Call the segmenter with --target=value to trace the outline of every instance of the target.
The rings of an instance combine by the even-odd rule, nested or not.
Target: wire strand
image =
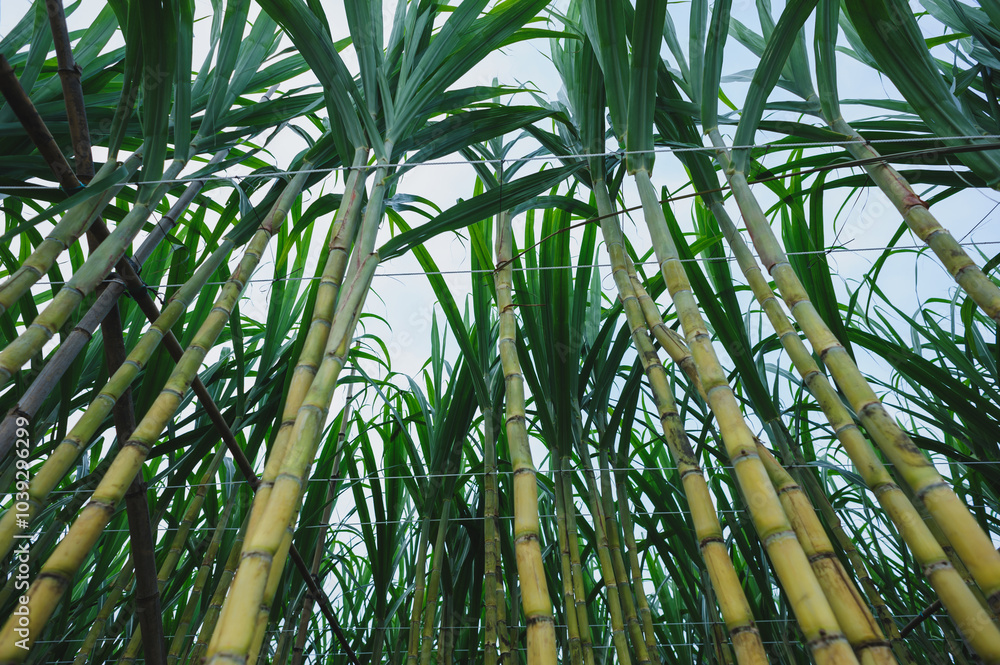
[[[678,147],[663,147],[638,151],[619,150],[596,153],[569,153],[558,155],[551,154],[521,157],[484,158],[475,160],[444,160],[429,162],[403,162],[357,166],[344,166],[309,169],[298,169],[226,176],[211,175],[137,181],[125,184],[138,185],[167,184],[179,184],[200,182],[282,178],[303,174],[320,174],[356,170],[374,170],[382,166],[390,169],[408,167],[474,165],[545,161],[556,159],[582,159],[643,154],[683,153],[694,152],[717,152],[719,148],[712,146],[682,146]],[[776,148],[808,148],[841,147],[851,145],[899,144],[935,141],[1000,140],[1000,134],[970,135],[907,137],[881,139],[805,142],[777,142],[731,146],[726,149],[731,151],[760,149],[768,152]],[[60,188],[43,185],[0,185],[0,191],[55,190]],[[946,152],[948,148],[943,146],[934,152]],[[887,160],[893,156],[884,156]]]
[[[809,250],[784,252],[788,256],[797,256],[864,253],[891,249],[898,250],[928,250],[927,245],[915,245],[877,246],[859,248],[833,247],[820,250]],[[455,269],[453,270],[393,272],[385,273],[375,273],[374,277],[389,278],[407,277],[427,275],[454,275],[493,274],[493,269]],[[575,270],[579,268],[607,268],[612,266],[608,263],[596,263],[591,264],[560,266],[516,266],[512,269],[524,272],[537,272],[551,270]],[[247,283],[311,282],[322,280],[322,275],[293,277],[250,279]],[[736,257],[726,257],[698,257],[676,259],[682,263],[736,262]],[[974,247],[1000,245],[1000,240],[995,241],[967,242],[958,244],[963,247]],[[35,285],[48,286],[63,286],[66,281],[37,281]],[[155,284],[155,288],[180,288],[184,283]],[[635,262],[635,266],[658,266],[658,261]],[[226,285],[225,281],[206,282],[206,286],[212,285],[217,286]],[[113,283],[116,279],[105,279],[106,283]]]

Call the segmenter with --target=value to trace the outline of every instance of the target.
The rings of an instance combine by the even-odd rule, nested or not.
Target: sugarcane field
[[[0,665],[1000,665],[1000,0],[2,0],[0,25]]]

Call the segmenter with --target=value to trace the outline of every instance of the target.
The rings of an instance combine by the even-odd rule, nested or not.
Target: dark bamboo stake
[[[146,487],[140,469],[125,498],[133,564],[136,577],[136,612],[143,637],[143,651],[148,665],[165,665],[166,656],[155,552]],[[83,186],[81,181],[88,182],[93,175],[92,150],[80,77],[81,71],[73,56],[61,0],[47,0],[46,7],[50,22],[76,161],[76,173],[70,170],[63,154],[53,142],[47,145],[57,147],[49,162],[64,189],[68,192],[67,184],[75,189]],[[114,374],[127,358],[119,305],[115,300],[101,323],[105,357],[110,376]],[[119,445],[128,440],[136,426],[131,387],[126,389],[114,407],[112,413]],[[97,227],[105,233],[88,233],[92,252],[107,236],[107,230],[102,221]],[[32,106],[33,115],[31,119],[40,131],[50,135],[43,121]]]
[[[89,130],[81,82],[82,71],[73,56],[62,0],[46,0],[46,7],[49,18],[66,107],[67,115],[75,159],[76,176],[86,183],[93,177],[94,171]]]
[[[139,625],[143,638],[143,650],[146,662],[150,665],[165,665],[166,655],[154,544],[148,506],[147,489],[140,470],[125,497],[126,508],[131,544],[131,552],[136,578],[135,603]],[[119,316],[119,309],[116,303],[101,325],[104,341],[104,348],[109,374],[114,374],[126,358],[122,326]],[[127,388],[114,406],[112,413],[119,445],[128,440],[136,425],[131,388]]]

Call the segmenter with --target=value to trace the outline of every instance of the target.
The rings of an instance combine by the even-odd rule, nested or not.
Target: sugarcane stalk
[[[148,362],[163,337],[178,320],[204,285],[223,262],[232,248],[233,243],[227,240],[200,266],[193,277],[174,293],[158,319],[142,337],[122,365],[110,378],[104,388],[86,410],[84,414],[31,479],[27,491],[28,497],[25,521],[30,523],[42,507],[49,494],[65,476],[122,394]],[[24,532],[27,526],[18,523],[16,512],[9,510],[0,519],[0,552],[9,553],[16,535]]]
[[[497,629],[497,567],[499,559],[496,544],[498,529],[498,484],[497,461],[494,422],[494,414],[491,404],[482,405],[483,414],[484,512],[484,579],[483,583],[484,625],[484,665],[497,665],[498,654],[497,645],[498,634]]]
[[[198,637],[192,650],[189,658],[180,657],[180,662],[201,663],[208,646],[208,642],[216,627],[220,616],[224,601],[231,584],[240,561],[246,529],[249,523],[248,517],[234,542],[222,574],[211,599],[202,622]],[[178,638],[175,634],[175,644]]]
[[[504,581],[502,565],[499,520],[493,549],[497,552],[496,563],[496,585],[497,607],[497,634],[499,646],[498,664],[503,665],[516,665],[518,661],[517,650],[511,651],[513,641],[511,632],[508,628],[507,617],[507,597],[504,591]],[[511,601],[513,607],[513,597]]]
[[[445,540],[452,501],[450,497],[444,500],[440,518],[437,525],[437,531],[431,559],[431,569],[426,591],[424,606],[423,629],[420,646],[420,665],[429,665],[432,645],[438,596],[445,554]],[[443,650],[439,638],[439,653]]]
[[[80,303],[100,285],[120,259],[153,210],[169,189],[169,182],[156,187],[149,197],[136,203],[111,234],[87,259],[83,265],[74,273],[27,329],[0,351],[0,384],[6,383],[25,362],[39,352],[63,325]],[[67,240],[52,241],[57,252],[51,253],[43,266],[29,258],[21,267],[32,279],[27,281],[19,279],[20,269],[4,286],[0,286],[0,312],[6,311],[52,264],[58,254],[70,244]],[[164,173],[164,180],[171,180],[179,175],[187,161],[174,159]],[[46,240],[52,240],[54,233]]]
[[[594,188],[605,244],[611,260],[613,275],[633,339],[652,391],[665,437],[684,489],[700,550],[720,604],[720,608],[740,664],[767,663],[767,658],[748,603],[726,547],[720,523],[704,476],[680,419],[665,372],[645,330],[646,320],[629,276],[621,229],[614,215],[614,209],[604,181],[594,181]]]
[[[948,596],[960,626],[964,623],[979,624],[985,617],[971,604],[975,599],[968,590],[962,591],[963,582],[913,505],[893,480],[862,434],[834,388],[820,369],[789,321],[757,264],[722,204],[717,198],[708,197],[707,203],[716,218],[753,293],[768,317],[783,347],[801,376],[806,387],[816,399],[841,443],[866,483],[898,528],[902,537],[916,557],[933,588]],[[899,635],[893,620],[861,561],[857,560],[854,564],[855,569],[862,571],[862,581],[870,598],[880,613],[881,623],[890,636],[896,656],[905,662],[911,662],[911,656],[894,635]],[[980,648],[988,648],[990,636],[979,634]],[[652,320],[649,326],[654,329],[663,322]],[[849,544],[851,540],[844,534],[838,538]],[[685,361],[682,355],[674,358],[679,365]],[[654,309],[649,311],[659,320],[658,312]],[[849,553],[854,549],[844,544]]]
[[[618,500],[618,513],[621,517],[621,527],[629,560],[629,569],[632,579],[633,590],[636,600],[637,610],[649,655],[654,665],[660,665],[661,661],[655,635],[651,612],[643,585],[642,570],[640,564],[627,494],[627,473],[619,463],[615,473],[616,479],[616,488]]]
[[[608,599],[607,608],[611,624],[612,640],[618,662],[628,665],[631,663],[631,656],[629,651],[619,583],[615,575],[606,527],[607,523],[601,499],[601,494],[595,474],[587,459],[582,442],[579,456],[589,490],[590,507],[593,518],[598,560]]]
[[[739,403],[727,381],[726,375],[717,357],[667,226],[657,194],[646,168],[639,168],[633,173],[660,268],[700,374],[709,405],[718,422],[723,442],[734,467],[736,479],[744,495],[759,537],[768,552],[780,583],[786,591],[809,648],[818,663],[857,663],[856,659],[794,533],[755,449],[753,435],[743,418]]]
[[[286,396],[278,432],[266,462],[251,510],[249,533],[254,533],[267,505],[274,482],[279,472],[289,445],[290,437],[298,411],[320,365],[328,339],[336,304],[348,262],[350,245],[354,238],[360,214],[364,191],[365,172],[362,168],[367,161],[368,150],[360,147],[355,153],[353,167],[348,176],[344,195],[332,230],[328,256],[319,285],[311,323],[295,366]]]
[[[353,334],[379,260],[375,245],[378,225],[384,211],[388,169],[383,163],[376,170],[375,181],[351,264],[351,278],[337,305],[323,359],[299,409],[290,437],[290,445],[261,518],[261,528],[248,535],[244,554],[207,653],[210,665],[243,664],[251,646],[252,637],[248,630],[255,622],[255,613],[265,594],[269,571],[299,503],[308,472],[316,452],[338,377],[345,363]],[[391,145],[386,144],[386,154],[391,154]]]
[[[104,602],[84,640],[78,653],[74,660],[72,665],[84,665],[91,662],[91,655],[96,644],[103,633],[108,620],[111,614],[118,605],[131,585],[134,578],[134,573],[130,556],[125,562]]]
[[[0,459],[5,457],[14,444],[18,418],[33,419],[44,400],[56,386],[73,361],[87,344],[99,324],[109,313],[122,293],[127,290],[137,300],[145,293],[144,289],[136,288],[119,278],[111,280],[92,306],[68,335],[27,390],[19,397],[18,402],[0,425]],[[191,184],[161,219],[131,258],[135,266],[140,268],[171,229],[203,186],[205,181],[198,181]],[[225,153],[220,151],[212,160],[221,160]]]
[[[326,344],[336,301],[346,268],[350,243],[353,239],[360,214],[365,177],[361,168],[367,160],[368,150],[360,147],[355,154],[354,168],[349,173],[345,196],[331,235],[330,250],[320,283],[312,321],[306,339],[295,368],[283,411],[281,425],[263,474],[251,512],[248,539],[256,532],[288,447],[295,417],[312,382]],[[287,531],[270,567],[264,598],[260,605],[254,634],[247,662],[255,662],[264,638],[272,601],[277,589],[288,553],[292,543],[294,523],[293,519],[288,524]]]
[[[564,600],[564,609],[571,665],[583,665],[583,655],[578,621],[576,615],[576,605],[573,589],[572,570],[571,566],[566,501],[564,494],[564,485],[561,481],[562,456],[554,457],[557,468],[553,468],[554,489],[557,523],[557,537],[560,553],[560,558],[562,582],[562,593]]]
[[[333,510],[340,470],[340,464],[344,453],[346,434],[349,428],[350,410],[353,397],[353,383],[348,383],[345,405],[341,417],[341,424],[338,434],[338,441],[332,471],[331,480],[328,485],[324,509],[321,518],[322,526],[318,533],[309,574],[314,578],[318,577],[326,549],[326,536]],[[316,599],[311,592],[307,592],[302,605],[294,644],[292,648],[292,665],[301,665],[313,606]]]
[[[893,655],[889,644],[853,582],[837,557],[832,545],[815,512],[811,503],[800,486],[758,440],[757,449],[800,542],[848,640],[854,649],[862,665],[894,665],[898,662]]]
[[[528,662],[532,665],[554,665],[557,659],[553,611],[545,578],[540,546],[536,472],[528,443],[524,409],[524,385],[515,341],[517,326],[512,295],[512,268],[513,242],[510,212],[501,212],[496,231],[496,249],[497,269],[494,274],[500,330],[499,350],[506,391],[506,405],[505,420],[513,474],[514,522],[514,542],[523,611],[527,628]]]
[[[172,575],[180,558],[196,517],[200,512],[207,494],[209,484],[216,473],[225,455],[226,448],[221,446],[210,461],[205,472],[201,477],[195,493],[184,512],[171,541],[166,554],[155,577],[157,589],[162,592],[163,588]],[[118,663],[133,663],[143,643],[141,627],[133,634]],[[227,501],[220,518],[219,527],[227,522],[235,501]]]
[[[979,268],[957,240],[940,223],[930,211],[928,204],[919,197],[907,180],[886,161],[882,161],[879,152],[869,143],[842,117],[839,99],[835,51],[841,7],[839,2],[822,2],[817,12],[815,48],[817,65],[817,80],[820,93],[816,98],[820,116],[834,131],[844,135],[850,142],[844,146],[854,158],[862,162],[863,168],[898,211],[909,229],[932,250],[957,283],[994,322],[1000,323],[1000,288]],[[809,91],[815,95],[809,82]]]
[[[745,175],[734,168],[721,134],[715,129],[709,132],[719,162],[722,166],[762,262],[773,279],[783,299],[813,348],[829,369],[835,381],[871,437],[919,499],[923,501],[957,551],[984,592],[994,612],[1000,607],[1000,556],[967,508],[942,478],[935,468],[889,414],[850,356],[818,314],[772,231],[763,211],[750,190]],[[984,660],[1000,662],[1000,633],[989,618],[977,608],[958,606],[969,599],[953,590],[939,589],[935,583],[936,590],[951,597],[946,603],[961,631]],[[922,563],[925,557],[935,561],[938,548],[915,545],[911,548]],[[952,567],[938,568],[924,564],[924,571],[946,572]],[[900,530],[921,539],[908,528]],[[798,335],[778,333],[781,338]],[[786,327],[791,327],[782,312]],[[865,469],[852,454],[860,469]],[[894,496],[893,503],[902,501]]]
[[[576,507],[573,498],[573,490],[569,470],[568,460],[564,459],[563,471],[560,475],[560,481],[563,486],[563,492],[566,502],[568,536],[575,608],[585,665],[594,665],[593,641],[584,583],[583,566],[581,560],[576,518]]]
[[[426,516],[422,519],[414,570],[415,574],[413,598],[410,614],[407,655],[406,661],[407,665],[417,665],[420,643],[422,609],[424,604],[427,572],[426,567],[426,558],[428,546],[430,523],[430,517]]]
[[[140,628],[144,630],[148,637],[144,647],[145,660],[148,665],[164,665],[166,659],[159,590],[157,579],[155,552],[146,488],[141,464],[125,495],[126,509],[130,541],[130,551],[136,578],[135,595],[136,614]],[[101,325],[104,351],[109,373],[113,375],[124,363],[126,357],[123,331],[118,308],[116,304]],[[112,413],[117,439],[120,445],[130,439],[136,424],[131,389],[127,387],[112,409]]]
[[[90,198],[70,208],[39,245],[17,270],[0,285],[0,313],[8,311],[52,266],[60,254],[77,240],[89,227],[100,212],[111,200],[122,185],[115,185],[99,195]],[[108,162],[103,165],[94,178],[95,186],[97,182],[102,182],[120,170],[122,174],[122,182],[133,175],[142,162],[141,148],[123,163]]]
[[[612,568],[615,578],[630,639],[640,665],[647,664],[652,662],[638,617],[635,600],[633,599],[622,552],[621,540],[618,531],[618,522],[615,516],[615,504],[612,485],[608,452],[606,448],[602,448],[599,456],[601,473],[600,497],[604,519],[606,537],[611,555]]]
[[[221,546],[222,538],[227,527],[231,512],[237,501],[231,499],[226,504],[222,515],[215,529],[211,540],[196,574],[194,583],[176,627],[167,655],[167,665],[176,665],[181,656],[197,611],[199,606],[202,592],[216,563],[218,552]],[[238,536],[234,549],[238,552],[241,538]],[[246,524],[240,527],[241,534]],[[179,539],[175,538],[174,543]]]
[[[247,281],[258,264],[262,253],[268,242],[287,215],[288,210],[305,182],[306,174],[300,172],[290,182],[250,243],[239,266],[224,286],[221,295],[158,397],[114,461],[86,507],[47,561],[20,606],[26,606],[30,626],[24,639],[29,648],[37,638],[78,569],[100,535],[132,480],[168,421],[172,417],[203,360],[225,325]],[[29,651],[15,645],[16,621],[8,619],[0,635],[0,661],[23,662]]]

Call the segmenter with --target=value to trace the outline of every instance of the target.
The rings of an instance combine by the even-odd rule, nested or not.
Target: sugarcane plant
[[[997,257],[945,228],[970,226],[949,199],[995,188],[1000,15],[994,3],[923,0],[921,12],[898,0],[671,4],[660,0],[484,0],[316,3],[299,0],[78,4],[37,1],[0,36],[0,407],[0,566],[0,662],[541,664],[674,663],[1000,663],[998,518]],[[889,199],[895,233],[865,272],[835,269],[843,219],[873,191]],[[847,100],[846,61],[892,81],[897,90]],[[919,292],[915,310],[900,302],[900,263],[912,260],[922,290],[930,269],[948,277]],[[519,57],[542,51],[560,92],[521,74]],[[483,74],[505,57],[518,64],[506,78]],[[899,245],[909,235],[927,247],[911,255]],[[470,257],[459,266],[442,259],[449,247]],[[400,284],[416,302],[398,307]]]

